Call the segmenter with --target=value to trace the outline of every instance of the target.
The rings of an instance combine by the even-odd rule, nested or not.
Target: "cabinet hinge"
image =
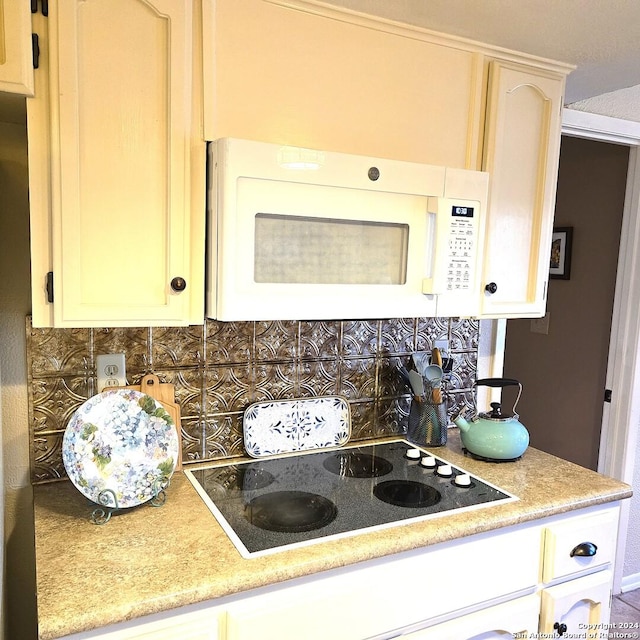
[[[32,48],[33,68],[38,70],[39,66],[40,49],[39,46],[39,38],[38,34],[32,33]]]
[[[54,302],[54,291],[53,272],[51,271],[46,274],[46,282],[47,300],[50,304]]]
[[[40,0],[41,6],[42,7],[41,12],[43,16],[48,17],[48,0]],[[38,13],[38,0],[31,0],[31,13]]]
[[[604,398],[604,402],[611,403],[612,399],[612,390],[610,389],[605,389]]]

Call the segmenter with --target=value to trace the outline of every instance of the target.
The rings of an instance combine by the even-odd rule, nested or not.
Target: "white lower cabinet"
[[[538,564],[539,532],[537,528],[525,528],[475,536],[470,540],[460,540],[337,571],[326,572],[311,580],[296,581],[261,595],[242,598],[226,607],[226,640],[276,640],[304,638],[308,640],[362,640],[366,638],[393,637],[400,631],[422,626],[429,620],[500,598],[506,593],[534,592],[538,579]]]
[[[612,573],[619,508],[618,503],[583,509],[569,514],[535,521],[300,578],[133,621],[67,637],[67,640],[167,640],[174,637],[184,640],[384,640],[401,637],[413,640],[496,640],[533,638],[537,632],[548,634],[571,632],[594,639],[609,621]],[[271,561],[280,561],[276,553]]]
[[[560,635],[571,637],[601,638],[603,631],[606,631],[609,620],[610,610],[612,573],[608,569],[597,573],[573,580],[541,590],[541,600],[540,633],[551,633],[555,631]]]

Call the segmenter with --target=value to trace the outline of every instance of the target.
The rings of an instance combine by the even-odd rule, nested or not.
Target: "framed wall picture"
[[[550,262],[550,278],[570,280],[571,257],[572,243],[573,227],[557,227],[553,229]]]

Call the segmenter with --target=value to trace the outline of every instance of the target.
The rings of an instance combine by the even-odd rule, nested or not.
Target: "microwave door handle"
[[[440,294],[445,292],[446,288],[448,243],[450,230],[450,220],[447,215],[448,209],[446,198],[438,197],[429,197],[427,204],[427,216],[428,222],[426,227],[427,233],[425,240],[425,271],[422,283],[422,294]]]

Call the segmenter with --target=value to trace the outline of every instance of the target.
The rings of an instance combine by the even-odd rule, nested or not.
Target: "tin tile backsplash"
[[[395,370],[400,362],[407,364],[412,352],[431,349],[436,339],[448,338],[455,365],[443,388],[451,417],[463,406],[474,407],[473,385],[476,375],[479,322],[449,319],[393,319],[358,321],[317,321],[227,322],[206,321],[206,325],[172,328],[35,329],[27,317],[31,458],[32,482],[39,483],[66,477],[60,454],[64,429],[75,410],[96,392],[96,356],[105,353],[126,353],[127,384],[138,384],[145,374],[154,373],[164,382],[173,383],[181,410],[183,464],[245,455],[242,439],[242,418],[245,408],[252,402],[329,395],[343,395],[350,404],[352,419],[352,440],[362,440],[405,433],[410,401],[409,391]]]

